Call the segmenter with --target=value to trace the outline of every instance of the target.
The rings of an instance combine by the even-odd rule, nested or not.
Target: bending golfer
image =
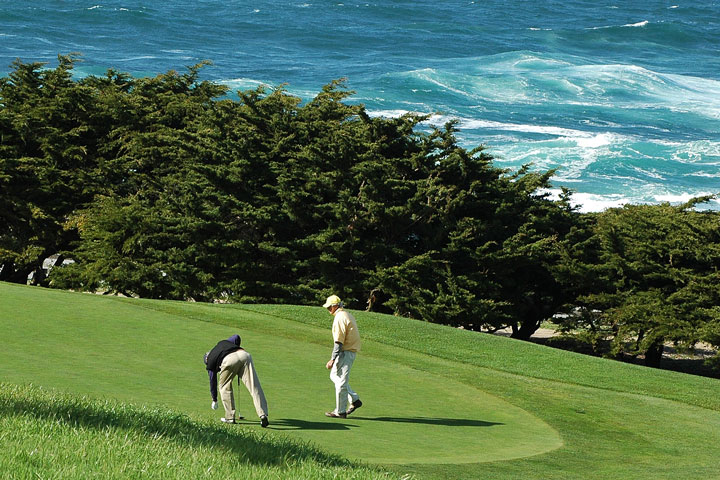
[[[217,391],[219,382],[221,398],[226,415],[220,420],[226,423],[235,423],[235,406],[232,381],[236,376],[242,380],[252,397],[257,414],[260,418],[262,427],[268,427],[268,409],[266,399],[253,364],[250,354],[240,347],[241,340],[239,335],[234,335],[225,340],[221,341],[209,352],[205,356],[205,362],[210,381],[210,390],[212,398],[212,408],[217,410]],[[240,419],[245,418],[239,415]]]
[[[350,371],[357,353],[360,349],[361,342],[355,318],[343,309],[343,304],[338,296],[332,294],[323,305],[334,317],[332,328],[332,333],[334,345],[330,361],[326,363],[326,368],[330,370],[330,378],[335,385],[336,399],[336,407],[334,411],[325,413],[326,416],[334,418],[344,418],[362,405],[357,393],[350,388],[349,381]],[[349,409],[347,403],[351,403]]]

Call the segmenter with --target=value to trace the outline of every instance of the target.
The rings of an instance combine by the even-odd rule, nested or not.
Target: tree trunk
[[[660,367],[662,356],[664,349],[664,339],[659,339],[654,342],[645,352],[645,365],[649,367],[658,368]]]
[[[512,331],[511,338],[528,341],[537,330],[539,328],[540,322],[536,321],[524,321],[517,325],[512,325]]]
[[[28,277],[34,268],[25,266],[25,267],[18,270],[15,269],[15,264],[11,262],[5,262],[2,266],[2,270],[0,273],[0,281],[4,281],[10,283],[27,284]]]
[[[537,330],[540,326],[543,320],[548,317],[547,313],[552,309],[544,305],[540,305],[530,297],[526,297],[524,300],[526,307],[524,317],[519,323],[519,326],[513,324],[511,338],[513,338],[527,341]]]
[[[0,266],[0,281],[9,281],[9,279],[14,272],[14,263],[9,261],[4,261]]]

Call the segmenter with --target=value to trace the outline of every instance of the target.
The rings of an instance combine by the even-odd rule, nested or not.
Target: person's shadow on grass
[[[356,420],[390,422],[423,424],[441,426],[448,426],[483,427],[487,427],[499,425],[505,425],[502,423],[468,419],[443,418],[433,417],[368,417],[352,416]]]
[[[504,425],[503,423],[483,421],[479,420],[429,417],[370,417],[352,416],[345,420],[319,421],[313,421],[297,419],[276,419],[271,422],[270,428],[280,430],[348,430],[359,427],[358,425],[345,423],[349,420],[372,421],[404,423],[411,423],[442,426],[488,427],[499,425]]]
[[[356,425],[349,425],[343,422],[343,420],[321,421],[313,421],[297,419],[276,419],[271,421],[270,428],[280,430],[331,430],[335,431],[342,430],[349,430],[356,427]]]

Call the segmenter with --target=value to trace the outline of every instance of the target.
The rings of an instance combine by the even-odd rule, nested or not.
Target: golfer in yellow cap
[[[332,418],[344,418],[362,405],[358,394],[352,390],[349,384],[350,371],[357,354],[360,350],[361,342],[356,320],[351,314],[344,310],[342,300],[336,295],[330,295],[323,306],[334,316],[332,328],[332,334],[334,342],[334,346],[330,360],[326,363],[326,368],[330,370],[330,378],[335,385],[336,397],[336,407],[334,411],[326,412],[325,415]]]

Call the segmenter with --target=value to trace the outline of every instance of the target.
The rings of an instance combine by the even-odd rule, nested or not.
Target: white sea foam
[[[599,212],[611,208],[616,208],[621,207],[626,204],[632,203],[632,199],[618,194],[601,195],[597,194],[582,193],[574,192],[571,197],[570,203],[581,212],[585,213],[592,212]],[[559,199],[562,192],[560,189],[547,189],[538,193],[548,193],[552,199]]]
[[[648,25],[649,21],[645,20],[646,21],[641,21],[636,23],[630,24],[626,24],[622,25],[622,27],[629,28],[646,27],[644,26]],[[605,26],[592,27],[586,28],[589,30],[600,30],[616,28],[616,26],[612,25],[603,25]]]
[[[598,125],[590,125],[590,131],[551,125],[536,125],[443,115],[433,115],[427,123],[438,126],[450,120],[457,120],[462,134],[471,137],[485,144],[499,167],[514,170],[525,164],[532,164],[532,168],[541,171],[557,169],[552,181],[556,185],[562,185],[583,190],[588,185],[615,184],[613,190],[620,193],[600,194],[579,191],[572,195],[572,202],[581,212],[600,211],[628,204],[668,202],[675,204],[683,203],[694,197],[701,196],[704,192],[693,193],[691,188],[686,188],[687,193],[677,190],[687,184],[679,179],[693,177],[700,179],[720,177],[713,169],[720,164],[720,141],[707,140],[686,142],[680,140],[650,139],[606,131],[598,131]],[[373,110],[373,116],[396,117],[414,111],[401,109]],[[691,163],[708,167],[700,171],[683,172],[675,169]],[[539,139],[528,138],[523,134],[541,134],[547,137]],[[702,208],[719,208],[720,202],[716,202]]]
[[[268,83],[257,80],[248,78],[240,78],[220,80],[218,83],[226,86],[232,90],[244,90],[255,89],[261,86],[269,87]]]
[[[566,137],[582,136],[587,134],[582,131],[552,126],[548,126],[525,124],[515,124],[492,121],[468,119],[461,121],[462,128],[473,129],[487,129],[511,131],[527,133],[536,133]]]
[[[412,72],[416,77],[420,79],[436,85],[447,91],[455,93],[462,96],[468,96],[468,92],[463,89],[455,87],[451,82],[443,82],[439,77],[438,73],[435,69],[429,68],[419,70]]]
[[[711,195],[714,193],[711,192],[697,192],[693,194],[689,193],[675,194],[662,194],[654,195],[655,201],[660,202],[665,202],[673,204],[680,204],[685,203],[689,201],[694,198]]]
[[[632,166],[631,170],[635,172],[634,178],[650,178],[656,180],[660,183],[667,180],[667,176],[661,172],[656,169],[647,168],[643,168],[636,166]]]
[[[492,154],[497,164],[509,168],[516,168],[526,164],[532,164],[535,169],[542,170],[557,169],[554,179],[563,184],[572,183],[581,183],[588,180],[588,168],[592,166],[604,152],[597,149],[586,149],[575,147],[561,148],[549,142],[537,142],[514,145],[510,147],[504,146],[497,148],[490,147],[487,152]]]
[[[685,177],[707,178],[718,179],[719,177],[718,172],[714,171],[710,172],[702,171],[698,171],[700,172],[694,172],[683,175]],[[720,185],[718,188],[719,192],[720,190]]]
[[[720,119],[720,81],[712,79],[673,74],[667,74],[663,76],[669,85],[663,96],[666,103],[675,111],[686,111],[696,113],[714,119]]]
[[[626,27],[642,27],[646,26],[649,22],[646,20],[644,21],[639,22],[632,24],[628,24],[622,26]]]
[[[674,143],[668,142],[665,144],[675,148],[671,158],[675,161],[683,163],[692,163],[697,165],[720,166],[720,141],[703,140],[684,143]]]
[[[558,140],[571,144],[584,149],[595,149],[617,143],[628,141],[630,137],[607,132],[599,133],[585,131],[554,126],[531,125],[525,124],[515,124],[483,120],[465,119],[460,124],[462,129],[484,129],[519,132],[524,133],[534,133],[557,137]]]
[[[547,104],[610,108],[630,108],[635,111],[665,109],[672,113],[701,115],[716,120],[720,119],[720,82],[712,79],[656,72],[637,65],[617,64],[582,64],[580,59],[571,59],[576,63],[571,63],[564,59],[544,57],[528,52],[514,52],[475,59],[466,59],[469,64],[461,74],[449,69],[426,68],[402,73],[397,78],[410,77],[417,81],[426,83],[428,87],[411,86],[413,92],[439,89],[443,92],[463,97],[479,104],[498,103],[530,105]]]
[[[140,55],[142,56],[129,57],[121,58],[116,61],[123,62],[130,62],[140,60],[151,60],[156,59],[159,57],[152,55]]]
[[[712,193],[700,192],[695,193],[665,194],[650,195],[648,198],[641,195],[633,196],[626,196],[619,194],[606,194],[608,195],[574,192],[571,196],[570,203],[580,211],[584,213],[593,212],[600,212],[612,208],[619,208],[627,204],[666,203],[673,205],[680,205],[686,203],[694,198],[712,195]],[[702,204],[697,205],[696,208],[700,210],[711,209],[717,209],[720,205],[720,200],[716,198]],[[538,193],[548,193],[552,199],[559,199],[561,193],[561,189],[549,189]]]
[[[415,113],[408,110],[395,109],[391,110],[375,110],[367,113],[371,117],[397,118],[410,113]]]
[[[499,165],[509,165],[513,168],[531,162],[537,169],[549,169],[558,167],[561,161],[561,168],[555,178],[563,183],[576,183],[584,181],[586,169],[601,157],[611,157],[616,155],[608,149],[612,146],[630,141],[630,137],[607,132],[596,133],[554,126],[548,126],[506,123],[487,120],[460,118],[448,115],[433,115],[426,123],[438,127],[452,120],[458,120],[460,130],[467,134],[468,130],[489,130],[493,132],[475,134],[482,136],[482,140]],[[526,139],[520,141],[515,137],[504,135],[496,132],[511,132],[544,134],[551,138],[543,140],[530,141]],[[418,113],[408,110],[393,109],[395,110],[376,110],[368,113],[372,116],[397,117],[409,113]]]
[[[586,148],[597,148],[609,145],[617,141],[619,136],[608,133],[603,133],[587,137],[582,135],[569,139],[575,142],[579,147]]]

